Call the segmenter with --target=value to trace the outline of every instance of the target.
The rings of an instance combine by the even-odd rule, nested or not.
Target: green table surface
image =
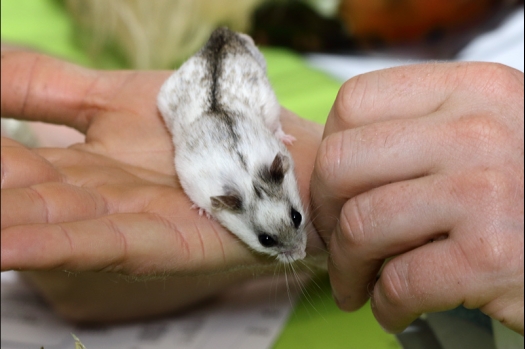
[[[328,280],[325,276],[318,279],[307,288],[274,346],[277,349],[308,348],[355,348],[386,349],[401,348],[394,336],[384,332],[375,320],[368,304],[355,313],[345,313],[339,310],[332,299]],[[74,24],[66,12],[61,1],[57,0],[1,0],[1,33],[2,41],[28,46],[85,66],[94,66],[82,49],[74,44]],[[300,56],[289,51],[275,48],[263,48],[263,52],[267,60],[269,78],[282,105],[307,119],[321,123],[325,121],[341,83],[320,72],[308,67]],[[123,69],[122,62],[108,55],[97,68],[112,69]]]

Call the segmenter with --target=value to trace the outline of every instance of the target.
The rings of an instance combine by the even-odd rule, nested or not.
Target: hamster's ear
[[[279,152],[275,157],[272,163],[269,167],[263,166],[259,172],[259,176],[263,182],[271,185],[276,184],[281,184],[283,180],[285,173],[289,170],[290,166],[290,161],[289,157]]]
[[[210,197],[212,205],[212,209],[218,210],[227,209],[231,211],[238,212],[242,210],[242,200],[239,195],[231,194],[233,195],[228,195],[216,196]]]
[[[272,182],[281,183],[283,179],[285,174],[290,167],[290,161],[288,157],[280,153],[277,153],[269,169],[269,176]]]

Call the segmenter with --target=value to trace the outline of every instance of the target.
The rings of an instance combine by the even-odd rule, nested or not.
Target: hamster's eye
[[[296,229],[300,226],[302,219],[302,217],[300,213],[293,208],[291,208],[291,217],[294,225]]]
[[[277,241],[269,235],[267,234],[259,234],[258,237],[259,242],[265,247],[272,247],[276,245],[277,245]]]

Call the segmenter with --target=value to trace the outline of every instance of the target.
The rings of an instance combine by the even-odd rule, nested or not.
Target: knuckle
[[[508,249],[504,248],[502,242],[499,237],[495,234],[491,234],[486,243],[478,243],[476,249],[477,255],[482,256],[476,263],[476,267],[480,269],[480,271],[484,272],[488,272],[499,271],[504,270],[511,265],[512,261],[513,260],[509,260],[510,255]]]
[[[417,312],[417,308],[429,297],[428,291],[426,285],[420,277],[423,275],[428,274],[428,270],[423,270],[424,266],[416,259],[408,259],[398,260],[394,259],[386,263],[377,282],[381,283],[381,288],[385,300],[392,308],[403,309],[407,312],[412,313]]]
[[[316,176],[324,183],[329,184],[333,182],[340,174],[340,169],[343,159],[343,139],[342,134],[339,132],[329,136],[322,142],[317,155],[315,163]]]
[[[368,83],[365,75],[358,75],[344,82],[339,90],[334,105],[335,114],[334,115],[337,119],[335,121],[349,128],[350,128],[360,123],[358,119],[359,115],[356,111],[361,109],[365,100],[366,92]]]
[[[341,186],[345,183],[351,183],[351,177],[355,176],[356,171],[350,171],[350,169],[359,169],[360,165],[366,160],[369,155],[369,143],[375,144],[373,137],[368,137],[370,132],[364,134],[361,130],[346,130],[342,132],[337,132],[326,137],[322,142],[318,151],[314,167],[314,173],[316,177],[330,187],[344,190]]]
[[[483,150],[497,151],[506,146],[519,147],[523,150],[523,107],[524,103],[523,96],[524,90],[523,73],[507,66],[495,63],[469,63],[464,65],[469,68],[464,70],[462,88],[470,93],[462,96],[462,104],[465,98],[474,98],[475,102],[470,104],[468,114],[458,121],[460,133],[458,136],[462,136],[471,141],[479,140]],[[513,147],[512,152],[516,152]]]
[[[104,272],[123,272],[127,269],[125,267],[129,260],[129,244],[127,238],[125,234],[119,227],[117,223],[110,218],[106,218],[101,221],[106,225],[108,232],[112,234],[113,239],[110,240],[110,244],[115,247],[115,252],[113,257],[102,270]]]
[[[508,270],[512,269],[513,262],[513,255],[508,247],[505,247],[500,235],[485,231],[476,238],[471,240],[470,244],[463,244],[458,247],[460,257],[463,264],[463,275],[492,275],[497,274],[499,278],[506,278]],[[469,297],[468,302],[464,304],[470,306],[480,303],[479,297]]]
[[[495,170],[488,170],[483,172],[483,181],[483,185],[487,193],[487,197],[490,201],[496,205],[500,203],[509,203],[511,202],[510,198],[516,196],[516,191],[518,184],[515,179],[515,177],[503,171]]]
[[[381,287],[385,301],[391,306],[398,307],[405,305],[408,284],[405,279],[406,273],[400,269],[400,263],[395,263],[394,261],[390,261],[385,265],[378,281]]]
[[[523,75],[516,70],[505,65],[497,63],[479,63],[476,70],[474,71],[475,77],[474,81],[485,81],[485,84],[478,84],[488,96],[505,96],[509,93],[515,93],[516,91],[523,90]]]
[[[465,238],[469,237],[468,243],[461,245],[464,260],[469,262],[470,268],[478,271],[489,272],[508,270],[516,261],[512,258],[517,255],[523,254],[522,250],[512,254],[510,251],[523,246],[523,176],[521,180],[503,169],[483,169],[473,173],[466,173],[455,180],[454,190],[460,194],[457,198],[468,214],[465,218],[463,229],[467,232],[476,232],[475,235],[465,233]],[[520,235],[515,235],[516,231],[520,231]]]
[[[359,248],[365,245],[367,241],[366,214],[364,214],[365,209],[368,212],[363,206],[367,205],[362,201],[367,200],[361,195],[351,199],[345,204],[341,213],[340,221],[341,231],[339,238],[339,243],[349,247]]]
[[[485,218],[495,218],[494,215],[498,216],[503,213],[513,211],[514,200],[509,199],[518,195],[517,191],[521,189],[516,178],[505,171],[497,169],[481,169],[477,172],[473,172],[465,173],[455,180],[454,187],[454,191],[460,194],[459,199],[468,207],[477,207],[482,211]]]
[[[53,218],[49,208],[49,204],[42,193],[42,187],[44,186],[39,185],[35,185],[27,188],[26,193],[31,201],[33,203],[39,207],[39,211],[41,215],[40,220],[45,223],[49,223],[54,221],[54,216]]]
[[[485,273],[497,273],[501,276],[506,273],[514,270],[517,265],[523,265],[522,259],[516,259],[516,256],[523,256],[523,201],[521,201],[520,208],[516,209],[513,205],[505,200],[496,200],[489,198],[484,198],[485,201],[482,206],[478,215],[474,216],[476,220],[467,220],[465,227],[467,231],[477,231],[476,236],[472,236],[468,242],[463,245],[465,259],[470,262],[471,269]]]
[[[451,126],[457,131],[450,134],[453,136],[452,142],[457,142],[462,143],[469,148],[474,150],[477,158],[493,155],[501,156],[499,147],[506,144],[508,139],[512,137],[511,132],[506,125],[487,114],[477,114],[466,118],[459,120]]]

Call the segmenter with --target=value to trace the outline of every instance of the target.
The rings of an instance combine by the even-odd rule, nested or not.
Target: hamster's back
[[[221,115],[227,111],[243,117],[259,119],[265,124],[268,115],[279,115],[279,105],[274,93],[266,76],[266,69],[264,59],[252,40],[247,35],[235,33],[226,28],[219,28],[213,32],[210,38],[203,48],[181,66],[166,82],[161,89],[158,102],[159,108],[175,138],[175,143],[184,138],[184,133],[190,132],[196,127],[191,125],[196,123],[199,118],[209,116],[209,114]]]

